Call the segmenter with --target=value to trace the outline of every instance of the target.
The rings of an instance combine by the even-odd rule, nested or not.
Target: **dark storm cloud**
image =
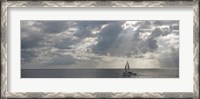
[[[110,22],[108,21],[78,21],[80,22],[75,22],[76,24],[77,32],[76,30],[75,36],[76,36],[80,38],[84,38],[89,36],[93,36],[91,34],[92,30],[96,28],[96,29],[100,29],[102,25],[107,24]]]
[[[32,59],[38,56],[35,51],[31,50],[21,50],[21,54],[22,64],[27,63],[32,61],[30,60],[34,60]]]
[[[179,25],[177,24],[174,25],[173,26],[172,24],[171,29],[175,30],[179,30]]]
[[[175,21],[171,21],[169,20],[170,21],[165,20],[166,21],[152,21],[154,25],[167,25],[178,24],[179,22],[180,21],[176,21],[174,20]]]
[[[43,40],[43,35],[39,34],[33,34],[26,37],[22,38],[21,39],[21,49],[22,49],[34,48],[39,47],[43,45],[39,43]]]
[[[149,38],[144,41],[140,41],[144,43],[139,45],[141,46],[137,47],[141,50],[142,53],[151,52],[155,51],[158,47],[157,38],[160,36],[165,36],[169,34],[171,32],[169,31],[164,31],[159,28],[155,28],[155,30],[153,30],[152,34],[148,37]]]
[[[143,50],[147,50],[151,52],[157,49],[158,47],[157,38],[166,36],[171,33],[172,33],[173,28],[172,27],[171,25],[174,24],[179,24],[175,21],[176,22],[170,22],[172,21],[168,22],[167,20],[166,24],[164,21],[159,21],[159,22],[161,25],[161,27],[156,27],[152,32],[150,36],[149,34],[148,40],[147,38],[144,42],[144,45],[141,46],[145,47],[141,49]],[[162,25],[166,26],[164,25],[169,24],[171,24],[167,26],[169,27],[162,27]],[[154,24],[156,23],[155,21]]]
[[[172,32],[171,25],[174,24],[178,24],[177,21],[173,22],[169,21],[160,21],[155,22],[153,21],[141,21],[131,26],[136,28],[138,25],[138,29],[136,30],[134,30],[130,28],[124,29],[120,26],[124,24],[122,23],[118,23],[108,24],[108,26],[102,30],[101,31],[99,37],[100,35],[100,39],[96,46],[93,48],[93,52],[97,54],[103,55],[107,55],[108,54],[112,56],[123,56],[130,57],[133,55],[137,56],[141,54],[144,54],[148,52],[152,52],[156,51],[158,47],[157,38],[161,37],[166,36]],[[151,34],[145,40],[141,38],[140,34],[145,34],[146,32],[150,32]],[[156,26],[158,23],[160,26],[161,27]],[[152,27],[154,27],[156,28],[152,30]],[[121,36],[118,35],[121,34]]]
[[[53,46],[56,48],[61,49],[71,49],[70,45],[76,44],[77,42],[77,40],[73,40],[70,38],[66,38],[62,39],[60,41],[56,41]]]
[[[118,36],[122,31],[123,29],[121,26],[121,22],[114,22],[109,24],[107,24],[109,25],[102,30],[101,31],[99,37],[100,35],[100,40],[97,45],[93,48],[94,53],[101,54],[106,55],[104,54],[111,53],[110,51],[110,47],[115,43]]]
[[[80,37],[78,38],[83,38],[91,36],[91,30],[86,28],[79,28],[75,34],[75,36]]]
[[[169,34],[171,32],[166,31],[168,30],[163,31],[165,30],[161,30],[161,28],[156,28],[152,33],[150,36],[150,38],[156,38],[160,36],[165,36]]]
[[[111,22],[113,21],[77,21],[76,23],[78,24],[75,24],[79,27],[85,27],[83,28],[93,27],[93,28],[101,26],[104,24],[106,24]]]
[[[149,38],[145,41],[144,42],[144,43],[138,46],[139,49],[141,53],[138,54],[140,54],[148,52],[153,52],[154,51],[158,48],[157,41],[155,38]]]
[[[69,24],[73,25],[73,22],[54,21],[24,21],[24,20],[20,22],[21,24],[21,35],[22,33],[21,40],[21,51],[22,55],[23,63],[30,63],[33,59],[38,57],[37,53],[38,54],[44,53],[45,52],[41,52],[42,47],[43,48],[47,47],[52,48],[54,47],[60,49],[70,49],[69,45],[73,44],[72,41],[66,38],[63,39],[59,37],[60,36],[53,36],[56,37],[58,39],[60,38],[60,41],[56,40],[57,41],[51,41],[54,39],[49,35],[56,34],[57,34],[66,30],[67,29]],[[40,50],[40,51],[28,51],[28,49]],[[48,52],[48,50],[44,51],[47,52]]]
[[[37,28],[40,28],[42,32],[47,33],[58,33],[62,32],[67,29],[68,29],[68,26],[71,25],[73,25],[72,21],[71,24],[69,23],[71,22],[66,23],[65,21],[37,21],[33,26]]]

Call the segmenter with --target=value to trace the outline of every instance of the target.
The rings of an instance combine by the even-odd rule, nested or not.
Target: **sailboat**
[[[137,74],[130,71],[130,67],[128,61],[127,61],[125,66],[125,70],[122,74],[123,77],[130,77],[138,75]]]

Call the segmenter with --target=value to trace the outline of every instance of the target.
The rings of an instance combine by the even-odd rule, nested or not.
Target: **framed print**
[[[1,4],[1,98],[66,98],[70,97],[77,98],[195,98],[199,98],[199,44],[199,1],[143,1],[139,2],[133,1],[45,1],[2,1]]]
[[[158,78],[179,78],[179,21],[175,20],[150,20],[125,21],[121,20],[113,21],[102,20],[72,21],[59,20],[54,21],[50,20],[20,20],[21,36],[21,78]],[[171,49],[169,51],[163,50],[169,48]],[[170,43],[169,38],[172,40]]]

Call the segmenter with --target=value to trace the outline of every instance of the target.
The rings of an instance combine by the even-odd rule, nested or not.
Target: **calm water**
[[[22,69],[21,74],[21,78],[122,78],[121,74],[124,72],[124,69]],[[131,69],[132,72],[137,73],[137,76],[134,76],[134,78],[178,78],[179,76],[179,74],[178,69]]]

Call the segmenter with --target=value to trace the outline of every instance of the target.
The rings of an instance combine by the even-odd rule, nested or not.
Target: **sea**
[[[124,69],[21,69],[21,78],[126,78],[122,76],[122,74],[124,71]],[[130,71],[137,74],[136,76],[132,76],[129,78],[179,78],[179,69],[130,69]]]

